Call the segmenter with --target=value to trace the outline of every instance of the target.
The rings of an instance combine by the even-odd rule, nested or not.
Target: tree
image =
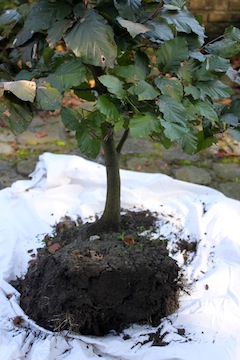
[[[219,39],[204,45],[205,38],[203,25],[187,9],[184,0],[143,1],[139,0],[39,0],[31,6],[24,4],[17,10],[8,10],[0,16],[1,41],[4,45],[0,67],[0,113],[14,133],[24,131],[32,120],[34,111],[38,109],[51,110],[61,109],[62,121],[67,128],[75,131],[80,151],[89,156],[96,157],[102,145],[104,151],[107,175],[107,195],[105,208],[102,217],[88,229],[89,233],[104,230],[119,230],[120,216],[120,196],[119,155],[122,147],[129,134],[134,137],[148,136],[169,148],[173,142],[178,142],[187,153],[192,154],[216,142],[214,135],[228,128],[239,140],[239,98],[234,93],[231,87],[221,80],[226,73],[230,78],[239,83],[238,71],[231,68],[229,59],[240,52],[240,30],[230,26]],[[61,107],[64,94],[70,89],[84,101],[74,109]],[[122,135],[117,145],[114,137],[117,132]],[[226,104],[222,100],[231,97],[232,101]]]

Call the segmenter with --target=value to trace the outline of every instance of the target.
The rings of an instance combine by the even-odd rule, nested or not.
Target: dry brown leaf
[[[61,244],[59,243],[55,243],[47,247],[47,249],[49,252],[49,253],[53,254],[61,248]]]

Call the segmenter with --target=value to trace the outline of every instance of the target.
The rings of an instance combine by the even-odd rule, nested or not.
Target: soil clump
[[[67,218],[56,226],[54,236],[46,235],[45,240],[46,246],[38,250],[38,258],[32,262],[24,279],[18,279],[12,283],[21,294],[20,305],[29,317],[37,322],[41,326],[52,331],[59,331],[66,330],[84,334],[101,336],[112,330],[119,332],[131,324],[136,323],[142,324],[147,323],[157,326],[162,318],[176,311],[178,307],[179,290],[181,286],[178,264],[169,255],[165,241],[159,238],[150,241],[150,234],[153,230],[158,215],[147,211],[126,211],[121,216],[121,233],[103,233],[84,238],[84,225],[77,225]]]

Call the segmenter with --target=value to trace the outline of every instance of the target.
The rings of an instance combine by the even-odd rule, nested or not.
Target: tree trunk
[[[119,162],[119,155],[117,151],[114,143],[113,134],[108,134],[103,141],[103,146],[105,161],[107,180],[107,190],[105,206],[104,211],[101,218],[94,223],[89,225],[87,232],[89,234],[100,232],[107,232],[111,231],[118,232],[120,229],[120,185]]]

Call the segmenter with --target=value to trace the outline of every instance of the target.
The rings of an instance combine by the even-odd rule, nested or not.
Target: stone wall
[[[208,35],[210,40],[222,34],[225,28],[231,25],[238,27],[240,27],[240,0],[188,0],[186,4],[194,15],[201,15],[203,20],[203,25],[205,26],[207,35]]]

